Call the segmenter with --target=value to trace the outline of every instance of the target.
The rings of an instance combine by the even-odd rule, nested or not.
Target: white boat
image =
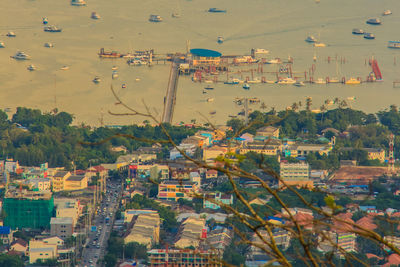
[[[214,100],[214,98],[207,98],[207,102],[213,102]]]
[[[293,79],[289,77],[283,79],[279,79],[277,83],[280,84],[292,84],[296,83],[296,80]]]
[[[374,25],[378,25],[382,24],[382,21],[378,18],[371,18],[367,20],[366,23],[369,24]]]
[[[391,15],[392,14],[391,10],[386,10],[381,14],[384,16]]]
[[[48,42],[47,41],[44,45],[44,47],[49,48],[55,47],[54,46],[52,43]]]
[[[16,35],[13,31],[9,31],[6,35],[8,37],[16,37]]]
[[[59,69],[63,70],[69,70],[69,67],[68,66],[64,66]]]
[[[44,26],[44,31],[47,32],[61,32],[62,30],[63,29],[56,27],[58,26],[52,25],[48,26]]]
[[[317,42],[317,40],[314,36],[310,35],[305,39],[306,42],[313,43]]]
[[[347,97],[347,100],[353,101],[357,98],[354,96],[350,96],[352,97]]]
[[[126,84],[122,84],[122,88],[126,88]]]
[[[316,42],[312,45],[315,47],[326,47],[326,44],[320,42]]]
[[[271,59],[266,61],[265,63],[268,64],[281,64],[282,62],[280,58],[274,58],[276,59]]]
[[[93,19],[99,19],[102,17],[96,12],[92,12],[91,17]]]
[[[71,0],[71,5],[76,6],[86,6],[86,2],[83,0]]]
[[[365,33],[364,30],[358,28],[354,28],[352,31],[353,34],[360,35]]]
[[[295,86],[300,87],[305,86],[304,82],[300,81],[296,81],[296,82],[292,84]]]
[[[316,84],[326,84],[326,80],[322,78],[319,78],[313,82]]]
[[[265,82],[268,84],[274,84],[277,82],[273,80],[266,80]]]
[[[100,77],[96,76],[93,80],[93,82],[97,84],[98,83],[101,81]]]
[[[18,51],[14,56],[10,56],[13,58],[17,60],[28,60],[32,58],[24,52],[22,51]]]
[[[243,86],[243,89],[249,90],[250,89],[250,85],[247,83],[246,82]]]
[[[389,41],[388,44],[388,48],[391,48],[400,49],[400,41]]]
[[[0,48],[5,48],[5,43],[1,41],[0,42]]]
[[[224,42],[224,38],[222,36],[218,36],[217,41],[217,43],[222,44]]]
[[[30,71],[33,71],[37,69],[36,66],[35,66],[32,64],[30,65],[26,68]]]
[[[136,78],[135,80],[136,82],[140,81],[140,78]]]
[[[149,20],[151,22],[161,22],[164,20],[160,17],[162,16],[156,15],[150,15]]]
[[[338,78],[334,77],[333,78],[329,78],[328,83],[339,83],[340,82]]]
[[[115,70],[119,69],[118,68],[117,66],[114,66],[110,69]]]
[[[252,84],[261,83],[261,80],[257,78],[252,80],[247,81],[247,83]]]

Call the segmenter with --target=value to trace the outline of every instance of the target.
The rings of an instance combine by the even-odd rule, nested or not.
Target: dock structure
[[[172,123],[174,108],[176,101],[177,88],[179,76],[179,67],[181,62],[181,58],[175,57],[172,61],[169,78],[166,94],[164,98],[164,108],[162,118],[161,122],[165,123]]]

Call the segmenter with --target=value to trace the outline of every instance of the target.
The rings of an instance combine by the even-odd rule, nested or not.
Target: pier
[[[172,123],[174,108],[176,101],[177,88],[179,76],[179,66],[182,60],[178,57],[174,57],[172,61],[169,78],[166,94],[164,98],[164,108],[162,118],[161,122],[165,123]]]

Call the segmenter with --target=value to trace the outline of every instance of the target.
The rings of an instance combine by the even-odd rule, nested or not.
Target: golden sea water
[[[49,111],[55,107],[74,114],[76,124],[82,123],[98,126],[102,117],[105,125],[116,125],[142,121],[146,118],[108,115],[108,111],[124,112],[120,105],[116,105],[110,89],[111,84],[124,102],[137,109],[143,110],[143,102],[161,113],[170,67],[162,64],[151,67],[138,67],[128,66],[125,59],[100,59],[97,54],[100,48],[124,52],[154,48],[158,54],[186,51],[186,40],[190,40],[191,48],[205,48],[217,50],[226,55],[250,54],[251,48],[262,48],[270,50],[270,57],[286,59],[289,55],[294,58],[293,70],[300,76],[314,64],[316,68],[315,77],[366,77],[371,70],[365,62],[370,56],[377,59],[383,75],[384,82],[368,83],[353,86],[339,84],[319,85],[309,85],[300,88],[290,85],[252,84],[250,90],[245,92],[240,85],[215,84],[213,91],[203,94],[203,88],[207,85],[192,82],[189,76],[182,76],[179,80],[177,100],[173,122],[190,122],[194,117],[199,122],[204,120],[201,113],[215,123],[222,123],[229,119],[228,115],[235,115],[241,110],[232,101],[239,96],[258,97],[270,108],[282,109],[310,95],[313,99],[313,108],[318,109],[326,99],[356,97],[351,103],[352,107],[369,112],[375,112],[397,103],[400,98],[400,89],[393,88],[393,81],[400,78],[400,50],[386,48],[388,40],[400,40],[400,3],[396,0],[321,0],[319,4],[312,0],[191,0],[87,0],[87,7],[70,6],[70,0],[0,0],[0,38],[7,48],[0,48],[0,108],[10,108],[13,112],[18,105]],[[376,40],[368,40],[351,34],[352,28],[361,28],[376,35]],[[50,25],[57,25],[64,30],[60,33],[43,32],[42,17],[47,17]],[[310,33],[328,46],[316,49],[304,40]],[[28,61],[17,61],[11,58],[19,49],[33,57]],[[371,17],[381,17],[384,23],[379,26],[368,25],[364,22]],[[148,22],[149,14],[158,14],[165,20],[160,23]],[[346,59],[346,64],[327,63],[327,56]],[[227,9],[227,13],[209,13],[205,11],[211,7]],[[118,66],[119,78],[112,80],[111,74],[113,65]],[[89,17],[94,10],[102,17],[98,21]],[[39,69],[31,72],[26,69],[29,64],[34,64]],[[391,16],[380,16],[385,9],[393,10]],[[17,37],[11,38],[5,36],[9,30],[16,32]],[[263,71],[276,71],[277,66],[265,66]],[[224,36],[225,42],[219,45],[216,41],[218,36]],[[44,42],[53,42],[54,48],[44,48]],[[97,85],[91,81],[98,75],[102,81]],[[171,18],[172,12],[180,12],[181,18]],[[59,70],[64,65],[69,66],[69,70]],[[213,102],[206,102],[207,97],[215,98]],[[209,111],[216,111],[216,115],[210,116]],[[318,62],[312,62],[315,54]],[[267,79],[276,78],[265,74]],[[219,80],[227,78],[223,74]],[[256,78],[263,76],[255,73]]]

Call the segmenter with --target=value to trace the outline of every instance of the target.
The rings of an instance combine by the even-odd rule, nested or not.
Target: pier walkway
[[[177,88],[179,76],[179,66],[182,60],[176,57],[175,57],[172,62],[166,95],[164,98],[164,108],[162,118],[162,122],[165,123],[172,123],[174,108],[176,101]]]

